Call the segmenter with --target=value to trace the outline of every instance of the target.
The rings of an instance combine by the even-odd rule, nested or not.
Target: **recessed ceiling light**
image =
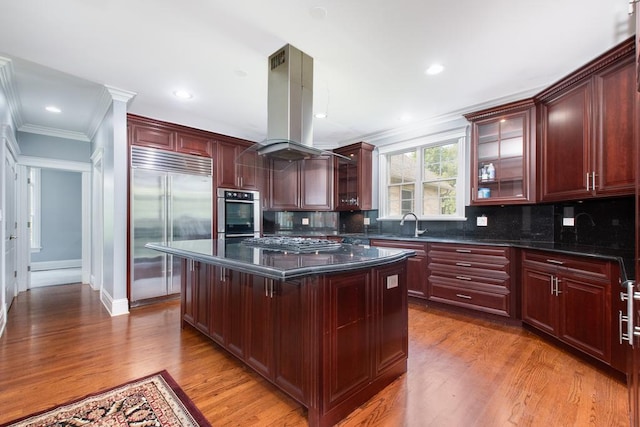
[[[177,90],[173,92],[173,93],[177,98],[185,100],[193,98],[193,94],[190,93],[190,92],[183,90]]]
[[[53,113],[61,113],[62,111],[60,108],[52,105],[45,107],[46,111]]]
[[[327,114],[322,112],[318,112],[320,113],[315,113],[314,116],[316,118],[323,119],[327,117]]]
[[[435,75],[440,73],[444,70],[444,66],[440,64],[432,64],[425,72],[426,74],[431,75]]]
[[[408,122],[412,120],[414,118],[409,114],[404,114],[400,116],[400,120],[404,122]]]

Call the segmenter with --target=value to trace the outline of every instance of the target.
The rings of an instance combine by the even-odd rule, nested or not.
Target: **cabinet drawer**
[[[428,268],[431,274],[430,281],[434,277],[439,277],[456,283],[456,286],[478,288],[484,288],[488,291],[508,292],[510,285],[509,276],[503,272],[498,272],[484,271],[477,269],[465,269],[462,271],[459,267],[455,267],[430,263]]]
[[[612,275],[612,263],[608,261],[589,257],[576,257],[567,255],[548,252],[542,252],[527,250],[522,253],[523,264],[534,267],[553,267],[577,275],[610,282]]]
[[[455,244],[445,243],[441,244],[437,243],[431,243],[431,252],[438,252],[449,253],[456,257],[463,257],[473,255],[484,255],[492,257],[508,258],[509,248],[505,247],[493,246],[473,245]]]
[[[454,305],[505,316],[509,316],[509,295],[482,291],[474,289],[452,286],[432,276],[431,287],[430,300]]]
[[[387,247],[393,248],[408,249],[413,250],[422,255],[426,255],[428,243],[424,243],[405,241],[384,240],[370,239],[370,246]]]

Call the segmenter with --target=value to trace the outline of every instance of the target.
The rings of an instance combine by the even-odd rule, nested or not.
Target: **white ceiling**
[[[633,19],[627,14],[627,0],[275,0],[190,0],[184,3],[173,0],[0,0],[0,56],[11,59],[3,81],[21,130],[89,140],[96,128],[96,117],[104,113],[105,85],[137,93],[129,107],[132,113],[257,141],[266,138],[267,116],[267,57],[288,42],[314,58],[314,111],[327,110],[328,118],[314,120],[314,141],[321,145],[339,145],[357,140],[383,141],[385,135],[469,111],[532,95],[635,33]],[[423,72],[433,62],[443,63],[445,72],[434,77]],[[188,102],[176,99],[171,92],[183,88],[195,94]],[[64,112],[54,115],[43,111],[46,104],[57,104]]]

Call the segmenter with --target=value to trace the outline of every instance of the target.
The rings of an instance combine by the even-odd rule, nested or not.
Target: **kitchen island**
[[[407,371],[408,321],[406,259],[415,254],[409,250],[340,244],[314,250],[289,248],[282,250],[267,249],[244,244],[237,239],[174,242],[169,245],[150,243],[147,247],[183,258],[181,306],[183,326],[191,325],[224,348],[273,384],[306,407],[310,426],[332,426]]]

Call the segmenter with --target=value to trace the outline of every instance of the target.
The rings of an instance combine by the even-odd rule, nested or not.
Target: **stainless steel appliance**
[[[326,239],[316,238],[289,237],[287,236],[268,236],[270,237],[252,238],[243,240],[241,244],[254,247],[285,252],[300,253],[311,253],[338,249],[342,247],[342,243]]]
[[[218,239],[232,238],[237,237],[259,237],[261,232],[261,220],[259,191],[240,190],[219,188],[217,191],[217,199]]]
[[[166,297],[180,292],[181,267],[179,259],[144,247],[147,242],[169,243],[173,241],[196,239],[210,239],[212,235],[213,194],[212,181],[212,159],[135,146],[131,148],[130,231],[130,283],[129,298],[132,306],[138,305],[143,301],[155,298]]]

